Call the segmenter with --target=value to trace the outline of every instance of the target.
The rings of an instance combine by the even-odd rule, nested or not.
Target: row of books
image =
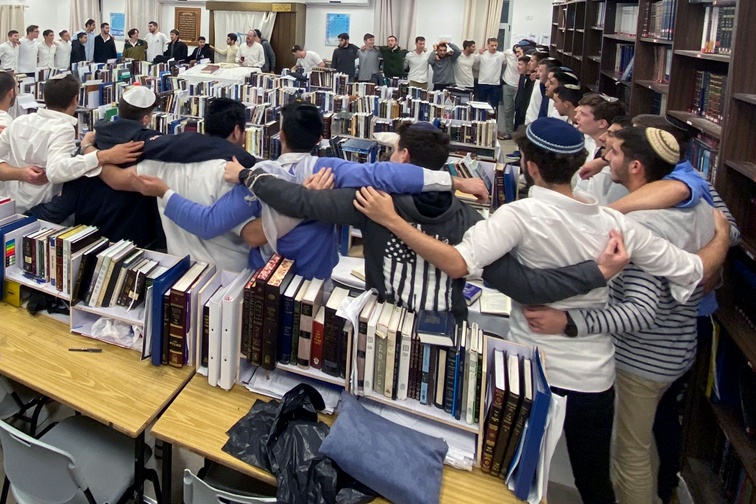
[[[620,35],[636,37],[637,32],[637,23],[639,11],[638,4],[616,3],[614,33]]]
[[[652,38],[671,41],[674,37],[674,29],[677,4],[677,0],[660,0],[660,1],[647,3],[645,7],[644,20],[641,36],[645,38]]]
[[[336,83],[335,77],[337,73],[337,70],[332,68],[314,68],[309,77],[309,83],[311,87],[322,87],[332,89]]]
[[[458,142],[482,147],[495,148],[497,144],[497,131],[496,120],[490,119],[485,121],[466,121],[446,120],[442,121],[441,126],[448,134],[452,142]]]
[[[754,488],[754,482],[749,475],[731,442],[723,432],[718,431],[714,449],[714,456],[711,463],[711,468],[721,483],[728,503],[735,504],[756,504],[756,488]]]
[[[606,6],[605,1],[600,3],[596,4],[596,17],[595,21],[594,26],[598,28],[603,28],[605,24]]]
[[[689,141],[687,158],[695,169],[699,171],[708,182],[714,183],[718,161],[719,151],[719,140],[703,133]]]
[[[279,121],[271,121],[264,124],[251,124],[246,127],[245,132],[245,149],[258,159],[268,159],[275,160],[279,156],[272,152],[273,142],[273,136],[278,133],[280,125]],[[280,148],[278,153],[280,156]]]
[[[694,113],[718,124],[722,122],[724,105],[724,95],[727,83],[727,76],[724,74],[718,74],[710,71],[696,70],[692,96],[689,111]]]
[[[660,83],[669,83],[670,79],[673,52],[671,47],[663,46],[654,46],[654,55],[655,59],[654,61],[653,80]]]
[[[736,6],[724,6],[714,5],[706,7],[701,43],[701,52],[707,53],[730,54],[733,42],[733,30],[734,30]]]
[[[620,75],[621,80],[626,81],[632,79],[632,73],[634,68],[635,44],[623,44],[621,43],[616,45],[616,50],[614,68],[615,74]]]

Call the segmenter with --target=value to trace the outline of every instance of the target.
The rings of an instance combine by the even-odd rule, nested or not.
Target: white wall
[[[325,40],[326,26],[326,13],[343,14],[350,14],[350,28],[349,33],[351,42],[358,46],[362,46],[364,33],[374,33],[373,6],[369,6],[348,6],[308,5],[306,17],[306,39],[304,43],[305,47],[319,54],[322,58],[331,59],[335,46],[326,46]],[[384,42],[375,41],[380,44]]]
[[[536,41],[540,42],[540,35],[550,36],[551,30],[552,0],[513,0],[512,23],[512,43],[518,42],[513,38],[518,35],[535,35]]]
[[[25,26],[18,28],[21,36],[25,36],[25,27],[31,24],[37,24],[40,28],[40,40],[42,32],[47,29],[53,29],[56,34],[64,29],[71,31],[73,29],[69,26],[69,20],[70,0],[0,0],[0,5],[25,5]],[[5,34],[2,34],[2,42],[6,39]],[[74,27],[75,30],[84,27]]]

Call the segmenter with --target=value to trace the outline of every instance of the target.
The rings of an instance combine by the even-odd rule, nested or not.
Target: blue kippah
[[[439,129],[432,123],[424,121],[420,121],[416,123],[415,123],[410,126],[410,128],[415,129],[422,129],[424,130],[435,131]]]
[[[526,134],[527,138],[536,145],[544,150],[558,154],[575,154],[581,152],[584,147],[584,135],[575,128],[566,122],[556,118],[548,117],[544,117],[534,121],[527,127]]]

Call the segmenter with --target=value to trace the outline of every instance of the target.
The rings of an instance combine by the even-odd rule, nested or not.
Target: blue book
[[[428,404],[428,391],[430,375],[431,351],[431,345],[427,344],[423,344],[422,365],[421,389],[420,394],[420,403],[426,405]]]
[[[162,365],[163,337],[163,327],[163,306],[162,299],[166,292],[168,292],[173,285],[191,266],[191,261],[188,254],[184,258],[153,281],[153,301],[151,309],[152,330],[150,343],[151,359],[152,364],[158,366]]]
[[[454,345],[455,325],[454,315],[450,312],[442,312],[430,310],[419,310],[417,317],[417,322],[416,331],[421,343],[429,345],[436,345],[448,347]]]
[[[467,305],[469,306],[476,302],[480,297],[482,293],[482,288],[470,283],[466,283],[463,292],[463,296],[465,299]]]
[[[292,340],[294,321],[294,299],[304,279],[301,275],[296,275],[291,281],[282,296],[283,300],[283,312],[279,338],[278,339],[278,360],[285,364],[289,364],[292,357]]]
[[[4,273],[6,265],[9,266],[15,262],[19,263],[19,269],[22,268],[21,264],[23,261],[23,252],[20,237],[7,237],[8,234],[13,232],[37,221],[37,217],[18,214],[0,220],[0,243],[3,247],[3,258],[0,262],[0,286],[4,280]]]

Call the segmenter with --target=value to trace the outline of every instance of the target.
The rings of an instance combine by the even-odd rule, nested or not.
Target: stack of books
[[[727,76],[723,74],[719,74],[709,71],[697,70],[695,74],[695,80],[689,110],[697,115],[702,116],[711,121],[718,124],[722,122],[723,116],[724,101],[723,98],[727,83]]]
[[[701,52],[705,53],[730,54],[733,42],[733,30],[734,30],[736,6],[724,6],[714,5],[706,7],[701,43]]]
[[[620,35],[635,37],[637,32],[637,25],[639,9],[637,4],[618,3],[616,6],[614,33]]]
[[[644,19],[641,36],[645,38],[652,38],[662,40],[673,40],[674,36],[674,26],[677,4],[677,0],[659,0],[659,1],[647,3],[645,8]]]

